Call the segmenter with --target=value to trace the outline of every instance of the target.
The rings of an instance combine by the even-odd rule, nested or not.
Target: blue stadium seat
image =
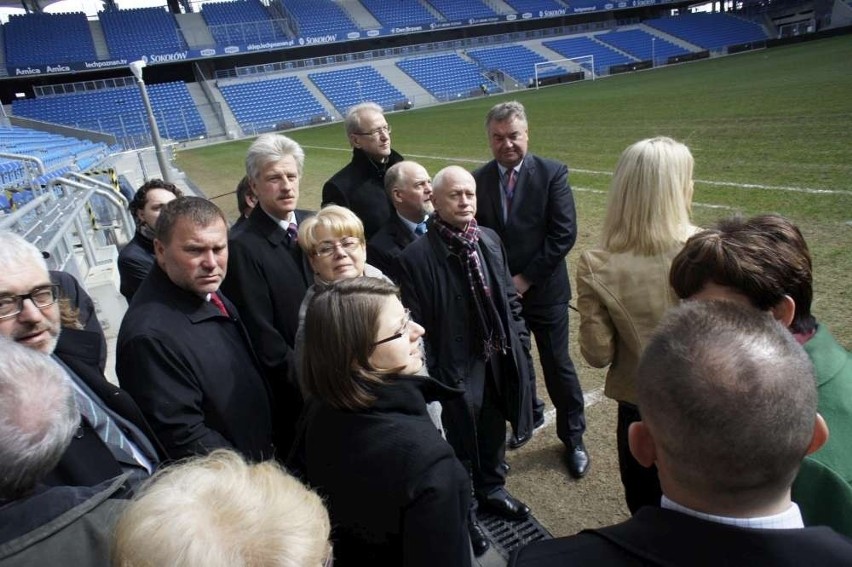
[[[12,103],[13,114],[35,119],[113,134],[128,147],[149,144],[149,126],[139,89],[134,86],[18,100]],[[196,139],[206,135],[206,129],[196,106],[184,82],[147,85],[148,92],[161,135],[165,138],[180,140]]]
[[[530,13],[537,15],[538,13],[546,10],[553,11],[565,10],[565,6],[559,4],[552,0],[503,0],[519,13]]]
[[[690,53],[690,51],[661,37],[656,36],[640,29],[616,30],[595,36],[596,40],[603,42],[629,54],[641,60],[649,60],[653,57],[655,61],[665,63],[669,57]]]
[[[219,86],[221,93],[245,132],[261,132],[305,125],[315,120],[328,119],[328,114],[316,98],[305,87],[297,77],[291,76],[260,81],[235,83]]]
[[[480,0],[429,0],[429,3],[445,17],[449,21],[489,18],[497,16],[496,12],[485,4]]]
[[[728,46],[740,44],[765,41],[767,37],[765,30],[757,23],[745,20],[733,15],[722,13],[695,13],[674,17],[646,20],[644,24],[698,46],[708,50],[719,50]]]
[[[81,12],[58,14],[34,13],[19,15],[10,15],[8,23],[3,26],[6,58],[6,65],[16,67],[25,67],[29,65],[39,65],[93,61],[97,59],[94,43],[85,14]]]
[[[547,61],[544,57],[524,46],[518,45],[509,45],[498,47],[472,50],[468,50],[467,54],[476,61],[487,71],[498,70],[512,77],[517,82],[523,85],[533,84],[535,75],[535,64]],[[539,77],[555,76],[568,72],[563,70],[553,69],[540,70]]]
[[[314,73],[307,75],[311,80],[332,103],[341,114],[345,114],[348,109],[356,104],[366,101],[376,102],[386,110],[391,110],[398,103],[405,101],[405,96],[391,84],[371,66],[362,66],[345,70]]]
[[[163,6],[153,8],[139,8],[124,10],[111,9],[100,12],[99,17],[108,49],[113,58],[125,58],[131,61],[145,55],[161,53],[166,54],[187,50],[186,42],[182,39],[173,14],[169,13]]]
[[[344,34],[358,30],[357,26],[353,23],[346,12],[337,4],[329,0],[288,0],[281,5],[289,12],[295,22],[297,35],[304,37],[334,34]]]
[[[404,59],[395,64],[440,101],[448,101],[471,96],[480,93],[480,86],[485,84],[491,93],[502,92],[501,88],[486,77],[478,66],[461,58],[456,53],[428,57]]]
[[[636,59],[626,56],[606,45],[598,42],[587,36],[576,36],[542,42],[544,46],[560,54],[566,58],[575,58],[590,55],[594,56],[595,74],[604,75],[609,73],[609,68],[614,65],[624,64],[636,61]],[[587,63],[583,63],[582,67],[588,67]]]
[[[367,8],[381,25],[386,28],[401,27],[413,25],[427,25],[436,21],[434,16],[417,0],[396,0],[392,2],[385,0],[361,0],[362,4]]]
[[[12,210],[12,205],[7,194],[4,192],[0,194],[0,212],[4,213],[8,213]]]
[[[259,0],[241,0],[235,1],[205,3],[202,7],[202,15],[207,23],[216,43],[222,46],[253,43],[281,41],[286,40],[287,36],[278,22],[274,21]]]

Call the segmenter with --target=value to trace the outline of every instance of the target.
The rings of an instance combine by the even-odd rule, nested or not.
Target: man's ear
[[[807,455],[810,455],[820,449],[827,441],[829,437],[829,429],[823,417],[817,412],[812,439],[807,449]]]
[[[655,464],[656,460],[656,449],[653,437],[645,422],[639,421],[630,424],[628,431],[628,441],[630,450],[635,459],[644,467],[649,468]]]
[[[164,255],[165,246],[159,239],[155,238],[153,242],[155,255],[155,256],[158,263],[162,268]]]
[[[398,188],[394,187],[391,191],[392,201],[393,202],[398,204],[403,202],[403,199],[401,197],[401,192]]]
[[[350,144],[353,148],[356,148],[360,149],[360,145],[359,136],[353,133],[348,135]]]
[[[779,302],[770,309],[775,319],[781,323],[786,328],[790,327],[795,316],[795,311],[796,309],[795,302],[789,295],[785,295]]]

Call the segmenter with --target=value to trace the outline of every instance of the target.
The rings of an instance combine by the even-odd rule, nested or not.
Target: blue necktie
[[[298,229],[296,223],[290,223],[286,231],[288,236],[288,245],[291,249],[298,241]]]
[[[425,221],[424,222],[418,223],[415,228],[414,233],[419,236],[424,235],[427,231],[427,225]]]

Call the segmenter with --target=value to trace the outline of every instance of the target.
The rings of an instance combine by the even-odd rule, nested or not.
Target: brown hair
[[[361,277],[343,280],[324,286],[319,286],[307,309],[305,320],[305,347],[302,362],[302,385],[307,394],[321,400],[335,408],[359,411],[369,407],[375,399],[372,389],[386,383],[385,376],[399,370],[374,368],[369,361],[379,328],[379,317],[387,299],[398,295],[398,287],[376,278]]]
[[[193,224],[203,227],[210,226],[217,218],[221,219],[227,230],[228,224],[225,215],[215,204],[204,198],[192,196],[178,198],[170,202],[163,207],[157,221],[155,234],[157,239],[164,244],[169,245],[177,221],[182,218],[188,218]]]
[[[673,261],[670,272],[670,284],[680,298],[688,298],[702,290],[708,282],[733,288],[747,296],[755,308],[767,310],[778,304],[787,295],[795,301],[795,315],[790,327],[793,332],[804,333],[812,331],[816,323],[810,311],[813,293],[812,282],[812,260],[806,243],[799,229],[790,221],[779,215],[761,215],[746,220],[736,217],[720,221],[715,228],[702,231],[690,238]]]

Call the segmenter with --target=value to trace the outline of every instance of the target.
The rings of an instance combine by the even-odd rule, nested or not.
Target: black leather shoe
[[[479,523],[472,519],[470,519],[468,525],[470,540],[474,555],[478,557],[484,554],[490,546],[490,540]]]
[[[519,448],[526,444],[533,436],[533,432],[544,425],[545,421],[544,415],[542,413],[535,421],[533,425],[533,430],[527,435],[520,437],[514,434],[507,443],[507,447],[514,450]]]
[[[530,509],[527,505],[508,494],[505,490],[499,490],[485,497],[480,497],[479,502],[483,509],[494,514],[510,520],[521,520],[527,518],[530,513]]]
[[[566,455],[566,462],[568,470],[572,477],[579,479],[586,475],[590,467],[590,458],[583,444],[579,444],[572,449],[568,451]]]

